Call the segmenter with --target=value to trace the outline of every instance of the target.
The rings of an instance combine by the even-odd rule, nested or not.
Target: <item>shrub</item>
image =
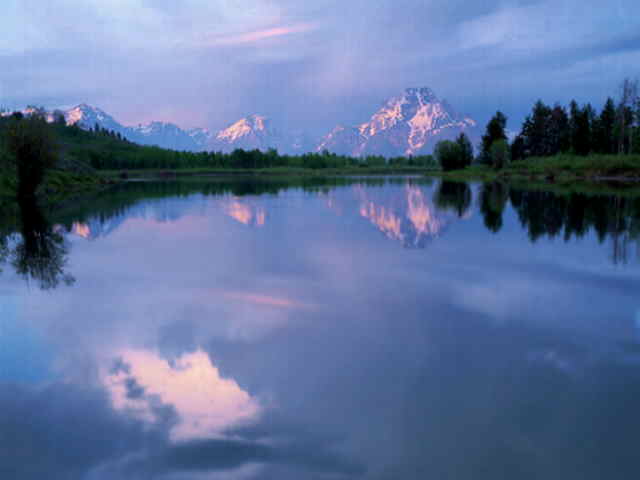
[[[463,162],[464,153],[458,143],[447,140],[443,140],[438,142],[435,148],[435,156],[442,169],[445,171],[457,170]]]

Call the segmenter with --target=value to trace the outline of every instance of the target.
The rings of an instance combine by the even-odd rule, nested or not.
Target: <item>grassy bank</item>
[[[552,191],[561,194],[568,193],[613,194],[628,193],[634,195],[640,194],[640,155],[592,155],[584,157],[578,156],[561,155],[552,157],[532,158],[522,161],[514,162],[502,169],[496,170],[487,166],[473,165],[465,169],[446,172],[440,171],[427,173],[428,175],[450,180],[465,181],[501,181],[522,189]]]
[[[571,181],[582,180],[593,181],[608,180],[640,182],[640,155],[593,155],[585,156],[560,155],[551,157],[531,158],[510,163],[507,167],[497,170],[486,166],[474,165],[465,169],[447,172],[437,172],[437,175],[450,178],[490,180],[502,178],[516,178],[536,180],[543,179],[558,181]]]
[[[421,175],[434,171],[423,167],[413,167],[409,166],[403,167],[387,166],[375,167],[364,165],[361,167],[327,168],[316,169],[310,168],[280,167],[260,168],[256,169],[246,168],[237,169],[231,168],[193,168],[171,169],[140,169],[118,170],[102,170],[97,173],[104,179],[112,180],[125,178],[132,179],[157,179],[179,177],[208,176],[254,176],[315,177],[349,175]]]
[[[83,174],[60,170],[49,170],[46,175],[43,183],[38,190],[37,195],[44,203],[50,203],[59,201],[67,196],[90,191],[114,183],[114,181],[100,176],[88,174]],[[0,171],[0,198],[7,200],[14,199],[16,195],[17,181],[15,173],[7,170]]]

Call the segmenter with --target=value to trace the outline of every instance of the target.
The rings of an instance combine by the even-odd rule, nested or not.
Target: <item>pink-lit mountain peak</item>
[[[116,126],[120,125],[117,121],[103,110],[97,107],[91,106],[85,103],[82,103],[66,111],[65,116],[68,125],[77,124],[81,126],[93,127],[97,123],[101,126],[111,125]]]
[[[363,124],[358,128],[362,134],[368,137],[374,136],[379,132],[392,129],[397,126],[404,130],[409,127],[406,154],[414,154],[425,145],[429,135],[437,134],[443,128],[452,127],[465,128],[465,120],[460,118],[446,102],[440,100],[430,88],[424,88],[410,88],[405,90],[404,94],[390,99],[386,103],[380,110],[373,115],[369,122]],[[476,123],[472,121],[469,126]]]
[[[239,120],[230,126],[220,131],[216,136],[218,140],[225,141],[234,141],[252,134],[266,133],[270,128],[270,122],[268,118],[261,115],[254,114]]]
[[[373,155],[398,156],[430,153],[438,140],[453,138],[463,131],[474,137],[473,130],[476,124],[472,119],[459,116],[447,102],[439,99],[429,87],[408,88],[402,94],[391,98],[366,122],[356,127],[334,129],[323,141],[317,150],[325,149],[353,156]]]

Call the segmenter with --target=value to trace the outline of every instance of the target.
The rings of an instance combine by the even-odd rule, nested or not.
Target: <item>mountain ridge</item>
[[[314,141],[304,132],[284,132],[276,128],[267,116],[256,114],[246,116],[218,131],[201,128],[184,129],[174,123],[157,121],[130,126],[123,125],[112,116],[100,108],[83,103],[64,111],[67,124],[77,124],[87,130],[96,126],[118,133],[128,140],[145,145],[154,145],[164,148],[186,151],[219,151],[227,153],[239,148],[246,150],[264,150],[275,149],[284,154],[301,154],[314,151],[319,152],[326,150],[333,153],[359,157],[372,155],[390,157],[431,154],[437,141],[444,139],[452,139],[463,131],[476,143],[479,138],[476,122],[472,118],[460,115],[444,100],[440,100],[429,87],[405,89],[402,94],[389,98],[366,122],[353,126],[338,125],[318,141]]]

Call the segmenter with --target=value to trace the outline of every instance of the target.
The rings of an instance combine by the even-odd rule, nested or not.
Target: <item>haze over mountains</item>
[[[241,119],[218,132],[213,132],[205,128],[183,129],[174,124],[156,121],[135,126],[125,126],[101,109],[85,104],[78,105],[64,113],[68,124],[76,123],[84,128],[93,128],[96,124],[100,127],[115,131],[131,141],[146,145],[155,145],[165,148],[192,151],[215,151],[230,152],[237,148],[266,150],[272,147],[285,155],[327,150],[334,153],[358,157],[372,155],[379,155],[387,157],[417,155],[432,153],[435,144],[441,139],[453,139],[461,132],[465,132],[475,144],[480,136],[474,119],[459,115],[448,103],[437,98],[430,88],[408,88],[402,94],[390,99],[366,122],[356,126],[338,126],[319,141],[315,141],[303,132],[284,132],[277,129],[267,117],[255,114]]]

